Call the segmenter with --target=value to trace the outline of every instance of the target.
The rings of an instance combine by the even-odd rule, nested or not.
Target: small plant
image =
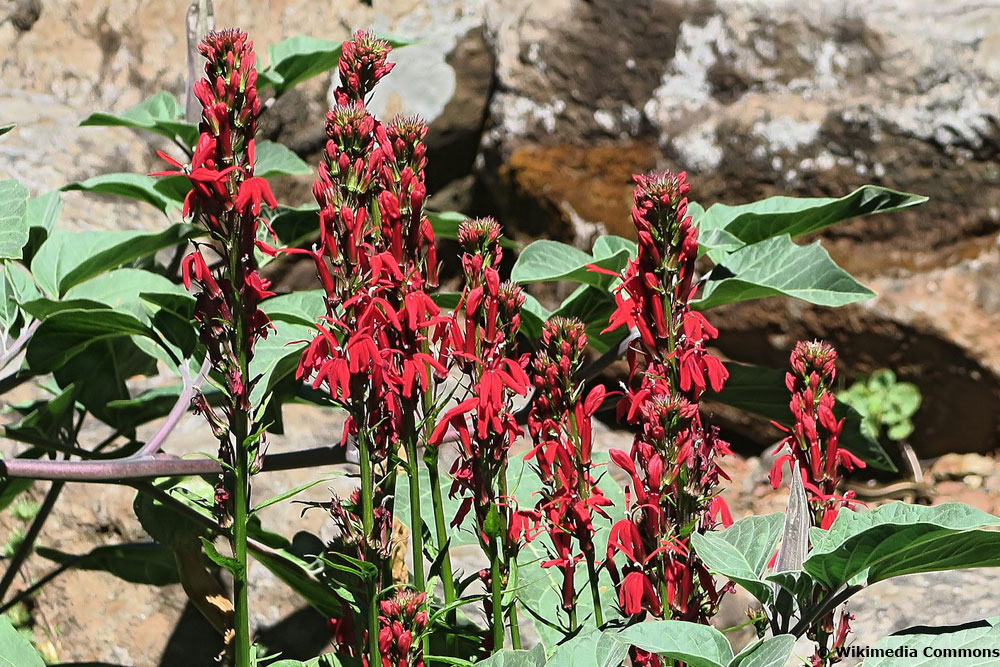
[[[837,399],[855,409],[862,417],[862,427],[873,438],[885,437],[894,441],[904,441],[913,433],[913,424],[911,419],[920,407],[921,401],[921,392],[915,384],[897,381],[895,373],[889,369],[882,369],[874,372],[867,378],[856,381],[845,390],[838,392]]]
[[[425,122],[413,117],[378,119],[366,107],[373,88],[392,71],[391,42],[363,30],[342,45],[298,37],[269,49],[269,64],[260,66],[248,34],[234,29],[210,33],[201,43],[206,77],[191,85],[202,112],[198,127],[185,122],[173,97],[163,93],[122,114],[94,114],[85,125],[121,125],[170,137],[184,155],[164,157],[174,168],[154,176],[108,173],[64,188],[118,194],[156,206],[173,222],[161,232],[67,232],[58,229],[59,193],[32,198],[16,181],[0,181],[1,327],[11,335],[0,368],[15,367],[0,383],[6,391],[33,380],[52,392],[48,398],[19,406],[4,435],[25,445],[16,457],[0,460],[2,505],[30,526],[7,548],[8,568],[0,585],[3,610],[11,610],[69,567],[101,570],[128,581],[157,585],[179,583],[227,643],[226,661],[234,666],[313,667],[320,665],[577,665],[582,655],[599,667],[688,665],[777,667],[788,663],[799,636],[813,640],[812,666],[834,664],[844,655],[851,616],[841,605],[858,590],[896,575],[1000,564],[1000,519],[959,504],[923,507],[893,503],[867,512],[839,487],[843,470],[863,466],[894,469],[874,436],[882,426],[898,437],[915,407],[902,385],[880,380],[887,397],[856,411],[834,398],[836,354],[822,342],[796,344],[789,373],[719,360],[712,352],[711,308],[766,297],[787,297],[833,307],[868,299],[873,293],[836,265],[819,244],[799,245],[793,239],[853,217],[914,206],[924,198],[868,186],[839,199],[774,198],[737,207],[696,205],[685,173],[637,174],[632,217],[638,242],[606,235],[588,252],[543,239],[522,248],[504,238],[498,222],[427,210]],[[733,520],[720,498],[728,447],[699,405],[707,397],[770,417],[787,430],[771,480],[777,487],[791,463],[791,499],[788,513]],[[269,99],[336,65],[340,76],[310,205],[279,206],[266,181],[271,175],[312,173],[293,153],[254,135]],[[135,513],[154,541],[103,545],[80,555],[34,545],[66,482],[127,483],[136,489]],[[249,559],[254,558],[328,619],[335,651],[305,663],[266,655],[255,646],[249,604]],[[294,541],[261,522],[260,509],[287,500],[324,477],[257,503],[250,493],[254,475],[347,462],[346,449],[357,449],[356,491],[320,504],[339,531],[330,542],[299,534]],[[267,433],[282,431],[282,405],[298,399],[345,416],[340,447],[272,454],[266,451]],[[735,656],[725,636],[710,626],[722,596],[738,584],[761,602],[757,640]],[[211,456],[188,460],[164,452],[174,425],[192,407],[209,422]],[[316,269],[317,289],[277,295],[260,270],[291,255],[305,255]],[[601,451],[592,418],[607,407],[633,435],[630,450]],[[438,239],[460,242],[460,292],[438,289]],[[0,658],[24,667],[44,664],[6,620],[0,623]],[[993,630],[955,627],[912,639],[944,652]],[[59,565],[22,591],[7,595],[32,550]],[[528,285],[569,281],[577,288],[552,311],[534,299]],[[393,571],[393,523],[409,527],[411,575]],[[459,573],[451,556],[463,544],[479,548],[485,568]],[[622,355],[630,374],[610,392],[594,376]],[[163,373],[175,381],[139,393],[123,379]],[[54,481],[38,505],[18,500],[35,479]],[[97,443],[80,436],[88,419],[110,433]],[[522,646],[521,624],[533,624],[539,645]],[[526,456],[511,456],[512,445],[525,434],[531,442]],[[231,600],[209,565],[232,575]],[[161,427],[145,441],[137,428],[155,419]],[[500,258],[514,249],[518,256],[508,277]]]

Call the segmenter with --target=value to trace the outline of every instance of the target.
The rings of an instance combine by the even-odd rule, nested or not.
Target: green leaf
[[[819,230],[841,221],[856,217],[900,210],[924,203],[928,197],[899,192],[876,186],[866,185],[841,198],[798,198],[778,196],[739,206],[715,204],[702,214],[695,216],[699,211],[690,206],[689,210],[701,231],[721,229],[749,244],[785,234],[796,237]]]
[[[301,596],[318,612],[328,618],[340,616],[343,612],[342,606],[328,586],[320,582],[312,573],[308,562],[284,549],[262,550],[251,548],[251,552],[254,558]]]
[[[8,269],[9,263],[5,262],[0,265],[0,327],[3,335],[14,334],[12,327],[17,322],[20,312],[18,305],[14,287],[8,276]]]
[[[275,296],[265,300],[261,305],[261,310],[269,316],[272,321],[277,320],[309,327],[315,327],[319,317],[326,315],[325,292],[319,288],[315,290],[298,291],[282,295]]]
[[[271,85],[277,97],[299,83],[336,67],[341,51],[341,43],[305,36],[295,36],[268,47],[269,65],[259,71],[259,86]],[[385,37],[391,46],[397,47],[412,43],[411,41],[393,37]]]
[[[502,649],[489,658],[485,660],[474,663],[481,667],[543,667],[547,665],[546,657],[544,648],[541,644],[537,644],[532,650],[518,650]]]
[[[227,570],[235,576],[240,577],[245,577],[245,567],[237,559],[225,556],[219,552],[211,541],[206,538],[202,537],[201,540],[205,553],[212,562]]]
[[[795,637],[787,634],[770,637],[750,644],[743,650],[730,662],[728,667],[783,667],[787,664],[795,645]]]
[[[604,259],[616,256],[624,250],[629,259],[634,259],[637,255],[638,250],[636,242],[625,238],[613,235],[599,237],[594,243],[592,253],[595,259]]]
[[[27,208],[28,191],[15,180],[11,179],[0,180],[0,259],[20,259],[22,255],[22,249],[28,241],[29,235],[28,229]]]
[[[182,549],[198,543],[199,539],[209,534],[208,530],[198,522],[191,519],[174,508],[146,493],[139,491],[133,502],[133,510],[144,530],[156,541],[172,549]],[[193,510],[209,518],[213,518],[214,494],[214,487],[199,476],[182,479],[163,479],[153,482],[156,486]]]
[[[71,287],[104,272],[153,254],[160,250],[178,245],[197,235],[199,231],[196,227],[186,224],[176,224],[158,233],[134,231],[95,231],[75,232],[57,231],[39,249],[31,264],[31,270],[39,285],[51,296],[62,296]]]
[[[272,505],[279,503],[321,483],[329,481],[335,477],[323,477],[300,485],[270,498],[252,509],[252,513],[258,512]]]
[[[150,302],[142,299],[141,294],[151,294],[172,295],[178,298],[193,302],[194,298],[179,285],[161,275],[140,269],[122,268],[102,273],[67,290],[63,298],[67,300],[87,300],[103,304],[119,312],[125,312],[134,316],[145,324],[149,324],[157,308],[153,307]]]
[[[270,219],[270,223],[282,247],[297,247],[318,236],[319,228],[318,208],[316,204],[310,204],[295,208],[280,206],[276,209]]]
[[[588,266],[594,265],[617,273],[621,271],[629,260],[629,248],[621,247],[612,255],[598,258],[567,244],[549,240],[539,240],[530,244],[522,250],[511,272],[511,280],[521,284],[528,284],[540,282],[571,281],[587,284],[606,289],[617,279],[612,276],[592,270]]]
[[[184,109],[170,92],[163,91],[119,114],[100,112],[93,113],[81,122],[79,126],[118,126],[151,131],[171,139],[177,137],[187,146],[192,147],[196,144],[198,137],[198,126],[184,121]]]
[[[556,647],[546,664],[550,666],[575,667],[591,666],[596,667],[619,667],[627,656],[629,646],[616,632],[602,632],[597,629],[589,632],[585,632]]]
[[[730,362],[724,362],[730,376],[720,393],[709,392],[705,397],[766,418],[789,427],[794,421],[788,406],[789,394],[784,384],[785,373],[780,370],[747,365]],[[858,412],[839,400],[834,407],[836,417],[846,419],[839,444],[872,466],[884,470],[895,471],[896,467],[878,441],[863,433],[861,428],[862,418]]]
[[[604,332],[616,307],[614,299],[607,290],[589,285],[581,285],[562,302],[552,316],[576,318],[584,323],[589,345],[602,354],[618,343],[624,335],[621,329]]]
[[[296,368],[302,352],[315,333],[315,327],[286,321],[276,318],[273,322],[276,330],[270,333],[266,339],[261,340],[256,344],[249,370],[251,378],[257,381],[251,393],[251,403],[258,406],[280,381],[291,374]]]
[[[699,556],[713,574],[725,577],[741,585],[757,599],[765,604],[771,599],[771,586],[763,579],[767,563],[773,554],[782,530],[783,514],[778,513],[764,516],[750,516],[738,521],[729,528],[722,531],[692,534],[692,545]]]
[[[126,173],[112,173],[93,177],[84,181],[72,182],[62,187],[61,191],[81,191],[130,198],[150,204],[165,214],[181,209],[183,201],[190,188],[190,182],[185,175],[168,176],[156,178],[142,174]]]
[[[17,423],[4,427],[4,435],[13,440],[43,447],[55,445],[68,446],[73,444],[75,439],[74,416],[74,408],[78,391],[77,386],[71,385],[49,400],[39,401],[34,408]]]
[[[175,404],[182,390],[182,384],[165,387],[160,387],[144,391],[134,398],[111,401],[107,403],[107,409],[119,426],[129,430],[146,423],[166,416]]]
[[[534,344],[540,339],[544,323],[552,316],[552,313],[538,302],[536,298],[530,294],[524,293],[525,301],[520,314],[521,318],[519,332],[526,338]],[[458,303],[457,298],[453,305],[446,306],[438,301],[438,306],[454,308]]]
[[[0,136],[6,134],[14,129],[16,125],[12,123],[0,125]]]
[[[709,626],[680,621],[646,621],[629,627],[618,633],[619,639],[633,646],[669,659],[683,661],[691,667],[726,667],[733,659],[733,653],[728,641],[722,633]]]
[[[92,571],[105,571],[125,581],[132,583],[159,586],[174,584],[180,581],[173,553],[169,548],[157,543],[130,543],[125,544],[98,546],[88,553],[79,555],[69,554],[52,548],[38,547],[35,552],[43,557],[61,564],[69,564],[76,569]]]
[[[45,663],[39,655],[33,648],[28,640],[23,637],[11,624],[5,616],[0,616],[0,667],[45,667]]]
[[[154,337],[153,332],[132,315],[104,308],[87,310],[81,309],[64,310],[53,315],[43,322],[27,346],[26,360],[30,368],[37,372],[50,372],[62,367],[67,361],[95,343],[122,337],[137,336]]]
[[[29,227],[38,227],[44,229],[47,233],[51,232],[59,218],[62,208],[61,193],[57,189],[30,199],[27,204],[26,214]]]
[[[897,632],[876,642],[871,648],[873,653],[879,653],[884,655],[865,658],[862,664],[866,667],[989,667],[996,664],[1000,656],[1000,626],[995,618],[977,623],[956,627],[917,627]]]
[[[256,161],[253,175],[265,178],[286,175],[303,175],[312,173],[311,167],[288,148],[282,144],[266,140],[262,140],[256,143]]]
[[[699,299],[691,305],[700,311],[726,304],[778,296],[786,296],[825,306],[841,306],[873,298],[876,294],[860,284],[849,274],[834,263],[827,252],[818,242],[805,246],[797,246],[787,234],[746,246],[726,256],[722,263],[713,268]]]
[[[811,533],[812,549],[802,569],[833,591],[860,575],[868,585],[893,577],[915,573],[1000,565],[1000,518],[959,503],[948,503],[932,507],[894,502],[863,512],[842,511],[828,531],[814,528]]]

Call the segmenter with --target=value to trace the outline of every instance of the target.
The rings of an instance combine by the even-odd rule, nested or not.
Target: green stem
[[[502,590],[503,586],[501,569],[502,565],[498,539],[493,538],[491,553],[491,576],[492,618],[493,654],[504,648],[504,614],[502,602]]]
[[[414,576],[414,586],[420,592],[425,592],[426,587],[422,543],[422,530],[423,524],[420,503],[421,499],[420,488],[419,469],[417,459],[417,435],[413,417],[416,406],[404,406],[404,422],[403,426],[408,464],[406,469],[409,476],[409,488],[411,539]]]
[[[366,558],[371,558],[373,551],[371,547],[374,529],[373,474],[369,446],[364,430],[365,426],[365,421],[358,421],[358,435],[357,440],[360,456],[362,520],[365,537]],[[367,613],[369,664],[380,664],[380,655],[378,640],[379,629],[378,612],[379,582],[377,576],[369,584],[369,603],[367,607]]]
[[[445,604],[450,605],[457,599],[451,559],[448,544],[449,539],[440,484],[440,474],[438,468],[438,451],[428,447],[425,451],[424,461],[428,469],[437,544],[438,549],[446,550],[441,559],[441,576],[444,592]],[[452,609],[447,615],[448,628],[454,628],[457,623],[457,610]],[[449,632],[447,639],[447,645],[451,655],[455,646],[455,636]]]
[[[599,582],[596,568],[595,557],[592,543],[585,548],[585,553],[588,570],[589,585],[591,590],[594,605],[595,621],[598,627],[604,626],[603,614],[599,589]]]
[[[237,571],[234,575],[235,664],[239,667],[249,667],[251,642],[250,638],[247,569],[248,484],[249,470],[248,453],[243,443],[246,434],[235,430],[236,442],[236,472],[234,496],[233,537],[232,549],[237,563]],[[245,421],[239,418],[236,422],[244,424],[245,432]]]
[[[509,574],[511,570],[511,556],[514,552],[513,545],[510,544],[507,518],[509,513],[509,505],[507,477],[507,464],[505,460],[501,467],[498,480],[500,495],[498,506],[504,509],[500,513],[500,538],[503,545],[502,561],[503,565],[504,586],[507,587]],[[516,598],[513,598],[507,612],[510,628],[512,646],[516,650],[521,649],[520,642],[518,616],[516,606]]]

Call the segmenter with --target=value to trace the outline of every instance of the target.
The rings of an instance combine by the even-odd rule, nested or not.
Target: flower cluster
[[[790,356],[791,371],[786,374],[785,383],[791,395],[789,407],[793,417],[791,429],[775,424],[788,434],[773,453],[778,454],[769,475],[772,486],[776,488],[781,484],[783,465],[798,466],[813,514],[812,524],[825,530],[831,526],[842,508],[849,508],[857,503],[851,490],[839,496],[838,490],[843,470],[865,467],[865,463],[838,443],[845,423],[834,415],[835,400],[833,388],[836,377],[836,350],[825,341],[798,341]],[[844,609],[838,616],[831,611],[806,633],[818,646],[811,660],[814,667],[837,662],[836,650],[843,646],[850,631],[850,621],[854,618]]]
[[[799,341],[791,354],[791,372],[786,373],[786,386],[791,394],[789,406],[793,417],[792,429],[777,425],[788,434],[775,450],[775,454],[781,453],[774,462],[769,475],[773,489],[780,485],[784,464],[798,463],[814,514],[814,525],[827,529],[831,526],[840,508],[854,504],[853,492],[849,491],[842,495],[837,494],[842,469],[865,468],[865,463],[838,443],[845,422],[834,415],[835,397],[832,389],[836,376],[835,364],[837,356],[835,349],[827,343],[819,341]]]
[[[457,526],[471,510],[474,514],[482,548],[494,564],[501,563],[502,567],[490,574],[493,588],[506,585],[509,565],[516,557],[519,544],[525,539],[535,518],[535,512],[519,510],[507,494],[506,473],[509,447],[522,432],[515,419],[513,398],[528,394],[530,380],[525,370],[529,355],[516,355],[516,337],[525,298],[520,287],[511,282],[501,282],[497,268],[502,257],[500,226],[488,218],[462,222],[457,235],[464,251],[462,258],[465,286],[447,328],[444,344],[451,359],[464,376],[463,384],[468,396],[452,407],[437,424],[428,442],[429,447],[441,445],[450,427],[459,440],[459,455],[450,471],[453,478],[451,496],[462,496],[462,503],[452,523]]]
[[[246,424],[244,415],[252,409],[250,397],[254,379],[247,377],[247,368],[257,340],[267,335],[270,323],[259,307],[260,302],[273,294],[259,272],[254,253],[262,204],[273,208],[277,205],[266,179],[254,176],[256,128],[261,105],[256,88],[257,74],[253,44],[244,32],[233,29],[208,34],[198,48],[206,60],[206,77],[196,83],[193,91],[203,106],[199,138],[189,165],[184,165],[161,152],[161,156],[178,170],[154,173],[154,177],[183,173],[192,185],[184,204],[184,213],[209,231],[209,240],[198,245],[182,262],[184,285],[198,294],[193,314],[199,324],[201,341],[206,347],[212,364],[224,378],[227,401],[223,408],[229,418],[225,421],[214,414],[206,401],[198,400],[195,408],[206,416],[220,442],[220,459],[233,465],[233,442],[230,437],[236,420],[243,420],[233,437],[236,447],[242,447],[244,437],[259,430]],[[216,496],[220,511],[225,516],[230,498],[228,484],[219,483]],[[219,260],[220,270],[212,269],[204,253],[205,248]],[[251,446],[255,451],[260,444],[259,440]]]
[[[592,577],[596,575],[593,512],[606,516],[602,508],[612,503],[598,488],[593,473],[591,420],[605,399],[605,388],[598,384],[584,397],[575,376],[582,366],[587,339],[583,323],[578,320],[555,317],[546,322],[542,332],[541,347],[533,362],[533,381],[536,389],[528,419],[528,427],[535,447],[524,457],[532,460],[542,482],[541,494],[537,506],[544,528],[552,543],[555,557],[543,563],[543,567],[559,567],[563,572],[562,605],[572,623],[575,619],[576,590],[573,583],[577,563],[585,556]],[[600,602],[597,598],[594,608],[600,613]]]
[[[393,66],[385,61],[391,47],[368,32],[358,32],[343,47],[340,63],[341,86],[336,90],[337,105],[326,116],[327,141],[312,191],[319,206],[320,243],[312,249],[284,249],[287,253],[304,254],[312,258],[325,293],[327,313],[299,362],[297,377],[310,379],[314,388],[325,387],[348,414],[342,440],[356,439],[361,456],[362,484],[358,514],[365,525],[362,559],[382,565],[388,552],[388,531],[378,529],[378,499],[392,497],[396,458],[402,440],[417,437],[414,419],[420,400],[448,371],[432,351],[435,338],[443,334],[446,321],[426,291],[436,283],[436,260],[433,230],[423,211],[426,125],[418,118],[398,117],[382,123],[366,110],[365,97]],[[390,582],[382,582],[372,590],[379,591]]]
[[[379,607],[379,618],[380,630],[378,639],[382,667],[423,667],[424,661],[422,645],[420,638],[428,626],[428,615],[425,609],[426,594],[404,590],[398,591],[392,599],[381,601]]]
[[[691,533],[711,530],[719,517],[728,525],[730,514],[717,494],[718,479],[726,477],[717,460],[730,451],[714,429],[703,425],[697,403],[708,388],[719,392],[728,376],[725,366],[705,348],[718,333],[701,314],[690,309],[698,247],[697,233],[686,213],[689,186],[684,175],[667,172],[637,176],[632,218],[638,236],[638,255],[629,265],[616,295],[616,307],[609,330],[625,325],[637,334],[627,353],[630,371],[625,397],[619,402],[619,417],[636,431],[631,451],[612,450],[612,460],[627,473],[631,481],[626,492],[629,516],[613,525],[607,549],[607,565],[617,585],[620,606],[627,616],[651,615],[705,623],[714,614],[722,593],[688,544]],[[639,652],[635,659],[656,665],[656,657]],[[625,565],[619,569],[613,557],[624,556]]]

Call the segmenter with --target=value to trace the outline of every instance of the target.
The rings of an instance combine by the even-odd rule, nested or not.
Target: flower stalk
[[[207,229],[209,241],[199,244],[182,262],[184,285],[197,294],[194,314],[212,366],[221,381],[225,398],[220,417],[201,396],[195,398],[195,409],[205,416],[219,442],[219,458],[224,465],[215,493],[217,517],[222,528],[231,527],[231,547],[235,563],[231,569],[234,580],[234,660],[237,665],[250,664],[251,652],[247,572],[247,526],[250,504],[250,480],[264,444],[263,426],[255,416],[257,409],[250,395],[254,381],[248,372],[256,341],[267,336],[270,323],[258,304],[273,293],[258,271],[255,253],[262,204],[275,208],[277,204],[265,179],[254,176],[256,130],[261,107],[256,88],[257,73],[253,43],[241,30],[231,29],[208,34],[198,48],[206,60],[205,77],[194,84],[194,94],[203,107],[199,140],[188,166],[159,153],[189,179],[192,187],[184,202],[183,214]],[[216,272],[209,268],[203,248],[222,259]],[[156,176],[178,172],[160,172]]]

